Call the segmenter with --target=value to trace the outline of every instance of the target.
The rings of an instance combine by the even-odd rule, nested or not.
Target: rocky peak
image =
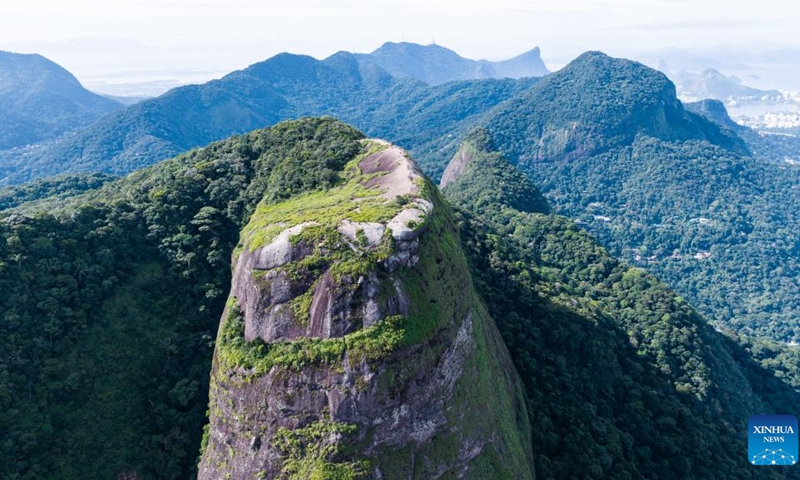
[[[244,236],[233,279],[232,294],[237,298],[245,319],[245,338],[248,342],[258,338],[266,342],[293,340],[303,337],[337,338],[375,322],[381,314],[376,302],[377,288],[375,275],[336,274],[336,260],[374,262],[388,273],[417,261],[418,236],[433,208],[433,203],[419,196],[423,178],[416,166],[400,148],[375,140],[369,142],[374,151],[354,164],[359,173],[349,182],[357,195],[342,201],[353,201],[353,212],[361,221],[348,217],[314,219],[325,210],[311,212],[308,220],[292,225],[280,222],[268,227],[276,232],[267,239],[262,230],[252,229]],[[298,281],[298,268],[304,273],[323,273],[319,280],[311,274]],[[392,308],[384,308],[383,316],[408,313]],[[319,272],[305,272],[305,265],[313,265]],[[376,214],[374,219],[366,217],[373,208]],[[264,212],[273,212],[277,207],[265,207]],[[390,305],[402,305],[403,301],[395,300]],[[357,312],[350,308],[358,303]]]
[[[488,132],[483,129],[477,129],[469,134],[445,170],[439,186],[450,196],[458,199],[459,203],[473,206],[479,211],[483,211],[510,208],[523,212],[549,214],[550,210],[548,202],[526,176],[495,150],[493,142]]]
[[[363,152],[346,166],[336,187],[295,197],[281,203],[260,205],[243,233],[235,254],[231,294],[220,327],[211,382],[210,427],[199,478],[438,478],[448,475],[462,476],[486,462],[496,475],[530,479],[532,472],[526,413],[517,376],[493,323],[474,296],[472,284],[446,204],[404,151],[379,140],[365,140]],[[487,413],[483,405],[497,402],[504,406]]]

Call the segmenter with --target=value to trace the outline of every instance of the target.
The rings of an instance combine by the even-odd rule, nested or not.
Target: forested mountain
[[[675,96],[675,87],[662,74],[634,62],[590,52],[494,110],[485,125],[496,147],[541,189],[556,211],[569,216],[596,236],[616,256],[654,273],[713,321],[721,325],[787,342],[800,337],[800,325],[797,320],[800,294],[798,254],[800,247],[797,186],[800,182],[798,166],[775,159],[757,134],[747,129],[731,129],[717,111],[715,122],[685,109]]]
[[[356,54],[361,63],[378,65],[394,76],[401,78],[407,77],[416,79],[430,85],[436,85],[454,81],[493,78],[508,78],[539,77],[547,75],[549,72],[541,58],[538,47],[511,59],[495,62],[484,60],[472,60],[461,57],[456,52],[435,44],[425,46],[417,44],[404,42],[398,43],[388,42],[369,54]]]
[[[137,478],[190,478],[196,468],[203,425],[206,421],[208,383],[214,340],[230,282],[230,256],[251,213],[262,197],[281,198],[332,183],[339,168],[361,149],[361,133],[331,120],[314,120],[279,126],[194,151],[68,200],[35,205],[24,215],[12,209],[1,214],[0,227],[0,395],[0,477],[11,479],[57,479],[114,478],[132,473]]]
[[[195,474],[210,388],[210,423],[203,447],[203,477],[258,475],[371,477],[376,475],[429,477],[646,478],[787,478],[793,471],[743,469],[744,426],[752,413],[790,412],[799,402],[800,277],[798,223],[799,148],[789,140],[761,135],[732,122],[719,101],[682,105],[670,80],[644,65],[591,52],[543,79],[469,80],[431,86],[410,78],[396,78],[377,64],[344,52],[323,60],[284,54],[207,84],[183,87],[107,116],[87,128],[20,155],[0,154],[2,184],[63,172],[124,173],[220,138],[305,115],[332,114],[408,149],[426,174],[443,182],[446,201],[403,154],[332,118],[293,120],[191,151],[120,179],[101,173],[67,175],[0,189],[0,473],[3,478],[187,478]],[[381,182],[406,168],[410,177],[392,187]],[[266,408],[256,398],[256,390],[271,392]]]
[[[739,343],[715,331],[690,306],[651,275],[617,261],[571,221],[551,213],[546,200],[525,176],[504,160],[488,129],[471,134],[447,171],[446,201],[401,151],[330,118],[288,122],[209,145],[70,198],[47,201],[47,187],[37,201],[0,212],[0,432],[0,467],[3,478],[189,478],[194,474],[210,389],[210,426],[202,447],[201,478],[270,476],[276,472],[290,478],[390,478],[704,478],[798,478],[795,470],[751,468],[743,462],[745,421],[750,414],[789,410],[800,402],[797,356],[777,345],[743,339]]]
[[[0,150],[23,146],[55,138],[66,132],[86,125],[113,111],[123,108],[122,104],[95,94],[83,88],[75,77],[63,68],[40,55],[26,55],[0,51]]]
[[[396,79],[378,66],[361,64],[353,54],[341,52],[321,61],[306,56],[282,54],[203,85],[192,85],[174,89],[158,98],[144,101],[107,117],[73,135],[39,148],[20,152],[0,152],[0,184],[12,184],[54,174],[102,171],[106,173],[124,174],[201,145],[288,119],[312,115],[330,114],[361,127],[369,134],[392,139],[406,146],[413,146],[415,153],[436,158],[440,171],[458,145],[458,140],[486,111],[534,83],[536,79],[467,81],[432,87],[411,79]]]
[[[568,219],[550,214],[542,195],[498,153],[486,131],[473,132],[447,169],[444,196],[456,207],[463,243],[476,285],[507,344],[528,394],[537,478],[754,478],[772,473],[778,478],[795,473],[787,468],[775,473],[752,469],[738,458],[745,451],[746,421],[754,411],[792,411],[800,397],[800,391],[774,375],[775,368],[787,379],[800,372],[797,351],[766,344],[754,348],[759,365],[745,348],[711,328],[692,307],[644,270],[620,263]]]

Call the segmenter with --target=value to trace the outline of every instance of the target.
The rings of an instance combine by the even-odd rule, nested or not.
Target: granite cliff
[[[449,208],[403,150],[378,140],[364,140],[364,152],[347,164],[336,187],[295,197],[281,203],[260,205],[243,231],[234,256],[233,282],[218,336],[211,381],[210,424],[200,468],[199,479],[232,478],[533,478],[529,423],[520,381],[492,319],[476,296]]]

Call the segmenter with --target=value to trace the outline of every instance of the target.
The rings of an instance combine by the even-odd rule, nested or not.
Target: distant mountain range
[[[120,96],[104,94],[100,95],[111,100],[119,103],[126,107],[133,105],[140,102],[154,98],[153,96],[144,96],[140,95],[134,96]]]
[[[366,129],[369,134],[390,138],[426,153],[437,155],[440,172],[450,153],[441,149],[445,143],[456,149],[457,138],[442,136],[443,131],[463,134],[487,110],[535,82],[536,78],[452,82],[434,86],[409,78],[396,78],[375,63],[346,52],[341,52],[321,61],[308,56],[282,54],[202,85],[191,85],[174,89],[157,98],[141,102],[104,118],[78,132],[51,143],[22,151],[0,153],[0,184],[10,184],[66,172],[100,171],[119,174],[126,173],[197,146],[287,119],[316,115],[334,115]],[[430,53],[438,50],[423,49]]]
[[[784,95],[776,90],[761,90],[744,85],[741,79],[733,76],[727,76],[715,69],[707,69],[699,73],[691,73],[682,71],[672,76],[678,88],[678,93],[680,98],[687,101],[697,101],[705,99],[719,100],[730,104],[764,102],[776,102],[784,99]]]
[[[659,68],[669,75],[677,86],[679,99],[689,103],[710,100],[723,101],[736,122],[762,132],[776,133],[780,135],[789,134],[795,136],[800,132],[800,93],[788,91],[762,90],[745,85],[741,79],[733,75],[729,76],[715,69],[707,69],[699,73],[691,73],[683,71],[671,74],[667,66],[663,64]],[[766,143],[775,144],[775,139],[769,139]],[[781,140],[782,143],[796,143],[789,140]],[[788,156],[796,158],[797,153]]]
[[[509,60],[494,62],[486,60],[474,60],[463,58],[453,51],[435,44],[425,46],[412,43],[396,43],[388,42],[369,54],[356,54],[358,60],[363,63],[373,63],[381,67],[395,77],[416,79],[431,85],[436,85],[452,81],[497,78],[541,77],[550,73],[541,58],[540,49],[537,47]]]
[[[411,78],[396,78],[380,66],[343,51],[324,60],[285,53],[203,85],[185,86],[112,114],[75,133],[43,146],[0,156],[1,182],[9,184],[60,173],[98,172],[124,174],[208,142],[288,119],[327,114],[350,122],[370,136],[390,139],[411,152],[428,175],[437,180],[467,133],[478,125],[486,127],[500,152],[542,187],[556,211],[570,215],[595,233],[613,253],[656,272],[676,290],[692,300],[709,318],[751,329],[780,340],[796,339],[800,332],[790,314],[800,295],[791,243],[794,233],[776,237],[776,232],[797,222],[792,183],[797,170],[786,170],[791,153],[800,151],[796,144],[765,137],[745,128],[740,130],[719,122],[720,114],[687,110],[676,96],[676,87],[666,76],[639,63],[588,52],[563,69],[544,78],[464,80],[433,86]],[[700,274],[732,289],[697,288],[691,277]],[[777,291],[765,299],[750,293],[760,281],[774,285]],[[788,258],[782,269],[763,270],[758,263]],[[708,225],[716,225],[731,236],[709,240]],[[748,213],[717,212],[722,204]],[[697,190],[713,184],[715,188],[702,197]],[[772,194],[757,197],[750,185]],[[723,157],[731,170],[720,173]],[[762,236],[747,237],[751,230],[765,232]],[[662,170],[669,162],[678,162],[671,171]],[[677,177],[678,167],[691,169]]]
[[[62,67],[39,55],[24,55],[0,51],[0,149],[8,149],[27,145],[58,137],[66,132],[85,126],[105,115],[124,107],[119,102],[99,96],[83,88],[76,78]]]
[[[797,78],[800,71],[800,50],[791,48],[773,49],[757,42],[749,46],[741,45],[730,45],[711,48],[694,48],[690,50],[672,49],[660,50],[636,55],[635,59],[664,71],[661,66],[668,65],[673,73],[682,71],[701,72],[707,69],[716,69],[728,75],[734,75],[742,79],[747,85],[764,90],[777,89],[783,91],[798,90]]]

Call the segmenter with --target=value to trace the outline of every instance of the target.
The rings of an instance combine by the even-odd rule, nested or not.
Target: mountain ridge
[[[786,314],[800,288],[788,272],[795,270],[791,234],[775,236],[783,228],[769,211],[778,212],[786,225],[794,221],[790,180],[796,143],[781,137],[764,137],[726,122],[718,105],[714,115],[678,101],[674,85],[664,75],[637,63],[590,52],[545,79],[466,81],[427,88],[419,81],[394,79],[380,67],[360,65],[355,57],[344,52],[322,61],[287,54],[230,75],[227,80],[174,92],[166,101],[140,104],[134,112],[148,111],[147,115],[123,115],[125,122],[106,122],[97,137],[109,143],[98,148],[81,140],[53,149],[64,162],[41,158],[52,165],[92,170],[99,165],[113,165],[112,171],[124,172],[187,147],[201,138],[227,134],[240,118],[246,119],[236,129],[307,113],[301,105],[352,120],[370,135],[390,139],[411,152],[430,176],[437,180],[471,128],[483,125],[505,157],[519,166],[550,199],[554,209],[575,218],[621,258],[655,271],[675,289],[693,300],[708,318],[758,332],[777,341],[792,341],[797,328]],[[777,293],[757,298],[745,278],[764,279]],[[213,106],[233,113],[217,126],[206,117]],[[687,280],[700,272],[719,279],[698,289]],[[712,251],[731,242],[744,260],[733,261],[730,253]],[[260,106],[237,94],[250,91],[264,92]],[[24,168],[36,168],[36,158],[26,158]],[[768,272],[757,266],[756,259],[774,267]],[[187,139],[183,147],[162,138]],[[187,108],[205,98],[207,107]],[[774,192],[769,197],[752,197],[762,191]],[[287,90],[300,92],[293,98],[283,96]],[[652,191],[645,192],[634,183],[649,185]],[[722,294],[716,285],[732,289]],[[308,73],[292,76],[292,69]],[[625,204],[640,206],[632,212]],[[729,286],[727,278],[739,279]]]
[[[158,98],[141,102],[97,122],[79,132],[38,148],[19,152],[0,152],[0,184],[17,183],[46,175],[92,171],[116,174],[124,174],[194,147],[291,118],[330,114],[359,125],[371,135],[395,138],[403,145],[408,137],[414,138],[413,145],[425,152],[440,151],[443,144],[452,144],[458,140],[430,134],[445,125],[456,131],[468,128],[490,108],[524,88],[536,80],[485,80],[478,84],[468,81],[430,87],[412,79],[395,79],[378,66],[360,64],[352,53],[341,52],[321,61],[308,56],[281,54],[202,85],[193,85],[174,89]],[[447,162],[442,153],[436,153],[441,159],[439,169]],[[400,111],[416,111],[414,116],[401,115]],[[434,125],[419,125],[433,120]]]
[[[230,75],[226,79],[173,92],[166,100],[145,102],[116,119],[49,150],[56,156],[36,152],[7,167],[34,170],[44,162],[49,168],[104,169],[122,173],[207,140],[289,117],[315,113],[333,114],[353,123],[371,136],[388,138],[411,152],[431,178],[439,179],[446,165],[472,127],[483,126],[504,156],[521,168],[548,197],[555,211],[566,213],[595,234],[620,258],[657,272],[670,286],[693,300],[708,318],[724,321],[779,341],[792,341],[797,331],[787,314],[800,288],[789,272],[795,269],[792,233],[776,235],[795,220],[791,182],[796,145],[782,137],[765,137],[725,122],[720,110],[714,116],[678,101],[673,83],[661,74],[636,63],[590,51],[562,70],[541,79],[464,81],[429,87],[414,79],[396,80],[380,67],[361,65],[353,54],[341,53],[322,61],[286,54]],[[765,280],[776,292],[759,298],[748,278]],[[687,280],[701,272],[718,280],[699,289]],[[742,259],[736,261],[721,246],[731,243]],[[767,272],[757,265],[755,259],[773,267]],[[636,182],[650,187],[646,193]]]
[[[122,108],[118,102],[97,95],[85,89],[75,77],[62,67],[38,54],[22,54],[0,51],[0,111],[4,112],[0,131],[4,132],[0,137],[0,150],[14,148],[55,138],[64,133],[86,125],[109,113]]]
[[[374,63],[396,77],[409,77],[431,85],[438,85],[452,81],[497,78],[541,77],[550,73],[541,58],[539,46],[510,59],[495,62],[487,60],[469,60],[446,48],[435,44],[425,45],[403,42],[398,43],[388,42],[369,54],[356,54],[359,61],[366,63]]]

